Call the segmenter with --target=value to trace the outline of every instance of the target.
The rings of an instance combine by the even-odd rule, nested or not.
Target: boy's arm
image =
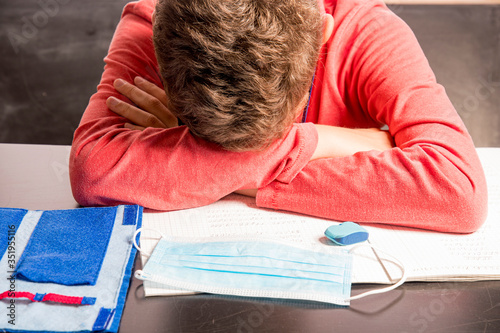
[[[75,132],[70,160],[70,176],[73,193],[77,201],[83,205],[112,205],[120,203],[135,203],[150,208],[165,210],[187,208],[208,204],[240,188],[262,187],[274,180],[288,183],[310,159],[316,147],[317,133],[313,124],[294,125],[285,138],[275,143],[264,152],[234,153],[223,150],[217,146],[193,136],[185,126],[174,127],[169,129],[149,128],[143,131],[131,130],[123,126],[128,120],[110,111],[105,102],[111,96],[128,101],[113,88],[113,81],[118,77],[130,82],[137,76],[141,76],[161,87],[161,81],[156,72],[157,67],[151,37],[151,18],[154,2],[141,1],[126,6],[107,55],[105,69],[97,93],[92,96],[78,128]]]
[[[327,75],[343,65],[343,73],[324,78],[323,87],[334,85],[345,90],[344,97],[354,112],[364,112],[377,122],[388,125],[397,147],[383,152],[374,151],[362,152],[346,157],[316,160],[310,163],[288,184],[275,181],[257,191],[257,206],[287,210],[344,221],[377,222],[449,232],[473,232],[485,221],[487,208],[487,193],[484,175],[472,141],[464,125],[446,95],[444,88],[438,84],[415,37],[408,26],[383,6],[374,7],[371,1],[365,8],[358,11],[353,19],[352,40],[332,40],[332,51],[325,60]]]

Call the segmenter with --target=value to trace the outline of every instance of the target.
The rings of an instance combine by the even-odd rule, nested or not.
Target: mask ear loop
[[[351,249],[348,253],[352,253],[355,250],[361,247],[368,246],[377,251],[388,257],[393,259],[400,267],[402,271],[402,275],[400,279],[394,284],[388,287],[386,287],[365,292],[358,295],[347,298],[346,301],[356,300],[370,295],[378,294],[387,292],[395,289],[403,284],[407,279],[407,273],[402,263],[394,257],[377,248],[370,244],[359,244]]]
[[[145,255],[149,257],[150,255],[151,257],[151,253],[149,253],[141,249],[137,243],[137,235],[143,231],[144,230],[154,231],[160,234],[161,238],[167,238],[161,232],[155,229],[147,228],[140,228],[136,230],[133,236],[133,244],[134,246],[140,253]]]

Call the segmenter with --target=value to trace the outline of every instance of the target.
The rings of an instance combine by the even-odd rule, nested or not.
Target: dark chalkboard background
[[[95,91],[103,70],[103,60],[124,6],[128,1],[122,0],[20,0],[12,1],[0,0],[0,142],[59,144],[71,144],[72,137],[90,97]],[[51,3],[51,7],[43,9],[39,3]]]
[[[126,0],[18,0],[12,1],[0,0],[0,143],[70,144],[75,129],[91,95],[95,91],[103,69],[103,59]],[[390,7],[411,26],[420,42],[438,79],[446,88],[451,99],[467,126],[477,146],[500,146],[500,6],[412,6],[394,5]],[[44,8],[40,4],[51,4]]]

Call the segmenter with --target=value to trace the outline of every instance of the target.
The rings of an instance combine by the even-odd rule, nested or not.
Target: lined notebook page
[[[500,279],[500,181],[500,175],[497,171],[500,164],[500,148],[479,148],[478,152],[484,167],[489,189],[489,214],[486,222],[480,230],[470,235],[455,235],[387,226],[366,226],[370,234],[369,241],[378,248],[400,260],[405,266],[410,280],[419,281],[436,281]],[[285,240],[302,247],[315,249],[319,246],[325,251],[334,251],[338,248],[324,237],[325,229],[337,222],[296,214],[256,208],[254,199],[236,195],[231,195],[215,203],[205,207],[165,213],[145,213],[143,217],[143,227],[155,229],[168,236],[187,237],[207,237],[216,240],[238,236],[254,238]],[[355,251],[352,283],[390,283],[398,280],[401,275],[400,268],[389,261],[377,259],[386,257],[380,252],[376,256],[370,248],[366,247]],[[183,294],[187,292],[170,289],[166,286],[145,281],[144,285],[146,296]],[[145,231],[141,236],[141,247],[147,252],[152,252],[160,236],[154,232]],[[143,266],[147,260],[147,256],[142,256]]]
[[[145,213],[143,217],[143,227],[157,230],[167,236],[200,238],[207,237],[214,241],[235,238],[258,238],[264,240],[272,240],[285,241],[298,247],[329,252],[339,251],[339,247],[330,242],[324,235],[325,228],[339,223],[297,214],[280,212],[256,208],[254,199],[236,195],[231,195],[211,205],[192,209],[163,213]],[[356,251],[353,264],[353,283],[366,282],[390,283],[387,274],[370,248],[361,248]],[[144,285],[146,296],[185,294],[185,292],[169,288],[160,284],[145,281]],[[141,248],[151,254],[159,238],[159,233],[146,230],[141,234]],[[148,258],[143,254],[142,259],[144,265]],[[349,249],[349,247],[342,247],[342,249]]]

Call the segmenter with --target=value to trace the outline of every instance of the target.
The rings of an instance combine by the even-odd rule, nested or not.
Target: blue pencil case
[[[7,309],[7,315],[0,319],[0,328],[11,331],[76,332],[100,331],[105,332],[117,332],[124,305],[136,251],[132,244],[133,234],[142,224],[142,206],[118,206],[46,211],[32,211],[20,209],[0,208],[0,224],[4,237],[0,237],[0,267],[8,268],[0,271],[0,300]]]

